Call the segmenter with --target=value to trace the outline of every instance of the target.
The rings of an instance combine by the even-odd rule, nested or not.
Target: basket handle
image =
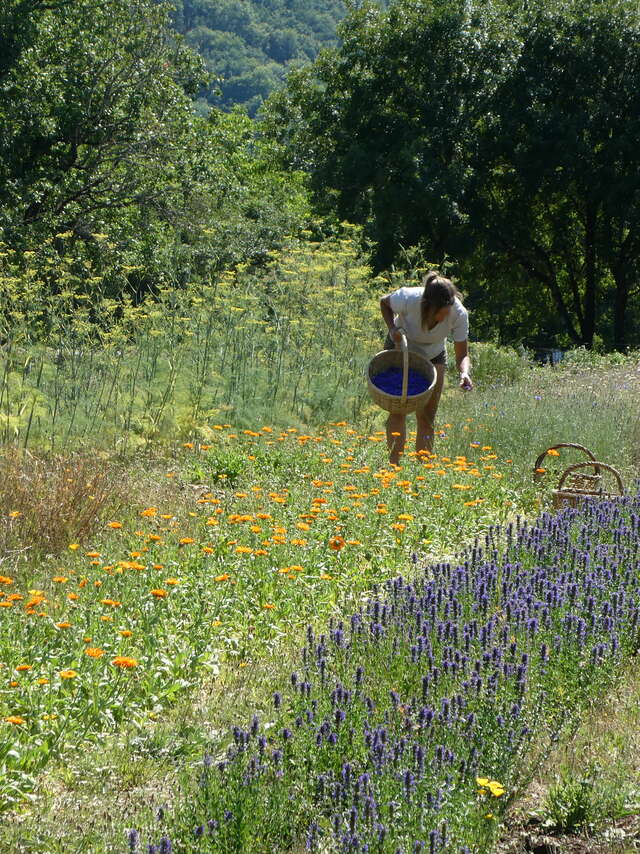
[[[534,471],[533,476],[534,482],[539,481],[543,474],[537,471],[540,468],[543,461],[549,451],[561,448],[575,448],[585,453],[593,461],[597,460],[595,456],[589,449],[582,445],[574,443],[559,443],[548,448],[539,455],[534,465]],[[600,473],[596,467],[596,474]]]
[[[622,497],[625,493],[621,477],[618,471],[610,465],[593,460],[594,461],[585,461],[574,464],[568,467],[564,472],[558,485],[558,491],[562,490],[562,488],[568,475],[575,470],[587,467],[591,467],[595,469],[598,474],[602,468],[603,469],[608,470],[615,476],[619,492]]]
[[[406,405],[408,388],[408,370],[409,362],[407,338],[404,329],[400,328],[402,357],[403,359],[403,367],[402,388],[400,404],[402,408]]]

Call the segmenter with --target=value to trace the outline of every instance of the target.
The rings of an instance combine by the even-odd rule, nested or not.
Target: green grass
[[[614,690],[603,696],[592,697],[590,708],[577,728],[551,752],[522,795],[511,807],[504,832],[500,852],[512,850],[516,840],[545,834],[557,839],[562,851],[592,851],[601,854],[620,854],[633,851],[640,824],[640,673],[637,657],[625,671]]]
[[[456,552],[488,524],[545,507],[562,466],[581,457],[569,451],[553,460],[542,484],[533,484],[533,464],[540,451],[559,441],[579,441],[619,468],[629,487],[636,473],[638,375],[632,362],[615,367],[529,370],[513,385],[497,384],[465,396],[452,387],[443,398],[435,458],[424,463],[408,453],[401,471],[389,471],[381,435],[383,415],[372,409],[361,422],[302,434],[285,429],[240,431],[212,428],[208,448],[174,446],[173,455],[150,466],[140,457],[117,462],[127,483],[140,485],[115,521],[104,505],[99,525],[77,549],[49,557],[19,550],[21,516],[9,520],[16,549],[3,573],[15,582],[2,588],[5,598],[15,592],[43,591],[46,617],[26,616],[23,599],[2,610],[5,638],[0,653],[7,677],[0,693],[4,716],[21,715],[26,724],[5,726],[3,798],[7,809],[18,810],[20,824],[2,829],[1,843],[22,851],[68,851],[77,839],[78,850],[117,851],[131,817],[157,792],[169,798],[182,771],[201,755],[204,740],[268,694],[269,682],[283,671],[286,654],[309,619],[322,626],[329,613],[349,608],[375,583],[407,569],[413,551],[425,560]],[[111,663],[117,654],[135,658],[139,666],[119,672]],[[74,832],[53,848],[61,815]],[[26,502],[21,508],[30,538],[37,522]],[[88,646],[105,651],[93,660],[83,650]],[[328,544],[336,536],[346,543],[337,551]],[[25,809],[19,805],[22,795],[34,798]],[[64,680],[59,673],[73,669],[78,675]],[[151,589],[165,589],[167,597],[153,597]],[[120,566],[124,562],[147,566],[144,570]],[[20,664],[29,664],[32,670],[12,672]]]

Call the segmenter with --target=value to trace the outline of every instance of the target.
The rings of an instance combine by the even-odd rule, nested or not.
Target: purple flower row
[[[454,563],[443,562],[423,568],[407,579],[398,576],[381,587],[347,620],[332,620],[321,635],[309,626],[298,669],[274,695],[271,708],[257,711],[248,727],[234,726],[230,744],[221,755],[206,757],[198,783],[174,823],[184,851],[231,852],[286,850],[304,839],[308,850],[327,852],[462,852],[467,844],[489,850],[496,823],[485,818],[499,813],[504,798],[517,789],[519,770],[532,745],[556,737],[594,691],[613,683],[621,660],[638,648],[640,633],[640,496],[542,515],[533,525],[520,520],[504,529],[492,528]],[[477,775],[498,779],[508,790],[503,798],[478,793]]]

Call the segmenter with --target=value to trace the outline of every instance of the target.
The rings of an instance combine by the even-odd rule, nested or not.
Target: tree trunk
[[[587,202],[585,224],[585,289],[583,305],[583,320],[581,327],[583,343],[591,349],[595,332],[596,310],[597,277],[596,262],[596,237],[597,209],[591,202]]]
[[[630,286],[627,272],[625,267],[617,267],[611,269],[616,285],[614,307],[614,349],[620,352],[626,352],[627,347],[626,336],[626,318]]]

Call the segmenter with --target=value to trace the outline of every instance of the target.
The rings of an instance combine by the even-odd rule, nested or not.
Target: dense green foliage
[[[207,78],[200,59],[169,30],[167,8],[151,0],[116,1],[100,5],[84,0],[72,4],[11,1],[1,14],[2,38],[10,47],[0,69],[0,239],[13,248],[31,249],[57,234],[68,239],[80,266],[92,264],[95,285],[113,296],[124,288],[116,270],[128,267],[128,289],[139,293],[160,279],[184,281],[197,274],[264,253],[284,234],[300,225],[307,208],[298,177],[275,170],[268,147],[257,142],[252,121],[242,114],[227,115],[216,109],[205,118],[195,115],[192,98]],[[54,253],[49,260],[48,281],[53,285],[57,266]],[[61,253],[70,246],[59,241],[54,248]],[[26,5],[30,5],[29,26],[25,25]]]
[[[269,93],[280,85],[288,70],[315,59],[321,48],[336,45],[336,26],[345,14],[345,3],[340,0],[212,0],[178,0],[173,18],[176,29],[185,35],[187,42],[203,56],[209,70],[216,78],[217,86],[202,92],[201,107],[206,110],[209,103],[227,109],[238,103],[253,116]]]
[[[638,341],[640,242],[640,151],[636,145],[640,107],[637,80],[640,63],[640,25],[635,5],[623,2],[550,3],[517,9],[497,0],[470,5],[456,0],[432,3],[399,0],[385,11],[370,3],[351,11],[341,28],[342,46],[319,57],[314,66],[290,75],[287,88],[272,99],[269,121],[279,139],[289,145],[289,163],[309,171],[320,207],[363,225],[376,246],[375,264],[381,268],[398,261],[403,249],[417,244],[431,260],[455,259],[481,330],[511,341],[554,336],[560,345],[599,343],[620,349]]]

